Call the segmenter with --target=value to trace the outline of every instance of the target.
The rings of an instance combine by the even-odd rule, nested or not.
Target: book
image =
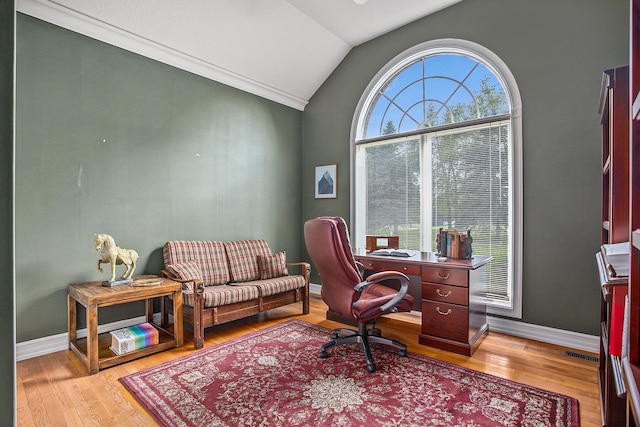
[[[621,355],[622,358],[628,358],[629,328],[629,296],[627,295],[625,296],[624,307],[623,323],[622,332]]]
[[[626,277],[629,275],[630,259],[630,241],[612,244],[603,244],[601,248],[605,264],[612,276],[617,277]]]
[[[163,279],[161,278],[154,278],[152,279],[145,279],[135,280],[131,285],[131,286],[138,287],[142,287],[157,286],[163,283]]]
[[[149,322],[116,330],[110,332],[112,339],[111,349],[115,354],[120,355],[151,346],[159,343],[159,335],[157,330]]]
[[[394,250],[380,249],[371,252],[370,255],[379,256],[383,256],[404,257],[410,257],[414,255],[408,251],[404,250]]]
[[[620,357],[621,355],[623,335],[624,319],[625,301],[627,294],[627,286],[614,286],[611,307],[611,317],[609,329],[609,354]]]
[[[470,231],[466,233],[453,230],[445,230],[440,228],[437,238],[437,255],[443,257],[464,259],[469,257],[467,250],[467,248],[471,254],[471,244],[473,240],[469,235]]]

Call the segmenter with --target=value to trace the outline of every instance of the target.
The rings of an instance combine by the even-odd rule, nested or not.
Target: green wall
[[[302,112],[229,87],[97,41],[19,13],[17,23],[16,220],[16,310],[17,342],[67,332],[66,288],[69,283],[108,279],[107,273],[99,273],[95,266],[98,255],[91,242],[94,233],[110,233],[120,247],[135,249],[141,256],[135,274],[156,273],[163,267],[161,247],[169,239],[227,240],[265,237],[274,251],[286,250],[288,260],[300,260],[301,215]],[[109,307],[99,313],[101,323],[142,315],[142,305]]]
[[[266,238],[274,250],[287,250],[289,260],[304,258],[301,223],[317,215],[339,215],[349,218],[350,173],[349,138],[355,106],[370,80],[391,59],[408,48],[429,40],[452,37],[474,41],[497,53],[510,68],[519,85],[523,103],[524,161],[524,322],[597,335],[599,294],[594,256],[599,246],[600,210],[600,132],[597,105],[602,70],[628,63],[628,2],[623,0],[539,0],[485,0],[462,2],[354,48],[313,96],[304,113],[171,67],[23,15],[17,20],[16,213],[16,315],[17,342],[66,332],[66,284],[106,278],[95,270],[96,255],[91,242],[93,233],[110,233],[120,246],[136,249],[142,257],[136,273],[157,273],[162,266],[160,246],[168,239]],[[313,199],[313,165],[339,163],[338,199]],[[115,307],[101,312],[101,323],[137,315],[139,307]]]
[[[4,2],[0,3],[0,192],[2,196],[0,200],[0,233],[3,237],[0,241],[0,269],[3,273],[3,278],[0,284],[0,299],[3,303],[3,308],[0,312],[0,342],[7,344],[0,354],[0,425],[7,426],[13,425],[15,421],[14,413],[15,385],[15,353],[7,347],[15,342],[14,331],[14,277],[13,260],[13,201],[13,143],[14,115],[13,111],[14,99],[14,71],[15,19],[14,2]]]
[[[322,215],[341,215],[349,219],[350,169],[349,140],[352,122],[358,101],[369,82],[386,63],[405,50],[426,41],[444,38],[466,39],[481,44],[498,55],[511,70],[519,86],[523,102],[524,224],[523,257],[523,322],[595,335],[599,335],[599,286],[595,258],[600,242],[600,131],[598,111],[599,90],[602,70],[628,64],[629,2],[625,0],[539,0],[485,0],[462,2],[354,48],[314,95],[304,112],[304,171],[311,171],[316,164],[339,163],[339,197],[335,200],[313,200],[313,179],[304,175],[303,220]]]

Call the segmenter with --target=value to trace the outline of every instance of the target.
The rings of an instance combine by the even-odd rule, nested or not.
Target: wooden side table
[[[179,347],[183,345],[182,300],[181,283],[151,275],[134,277],[134,283],[112,287],[103,287],[100,282],[87,282],[68,285],[68,324],[69,348],[77,355],[87,368],[90,374],[94,374],[102,369],[132,360],[174,347]],[[107,333],[98,334],[98,308],[137,301],[145,300],[145,309],[147,322],[153,323],[153,299],[161,297],[173,294],[173,333],[165,329],[168,325],[154,325],[159,333],[159,344],[120,355],[116,355],[110,348],[111,340],[111,335]],[[77,303],[86,308],[87,338],[77,338]],[[163,283],[153,286],[135,286],[137,280],[156,278]]]

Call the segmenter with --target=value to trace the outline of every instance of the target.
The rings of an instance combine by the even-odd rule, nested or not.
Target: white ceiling
[[[363,5],[355,4],[353,0],[100,0],[16,0],[16,10],[63,27],[284,104],[302,110],[310,98],[353,47],[401,26],[449,6],[462,0],[369,0]]]

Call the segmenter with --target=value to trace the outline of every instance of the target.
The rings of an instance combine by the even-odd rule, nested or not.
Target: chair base
[[[367,329],[367,323],[358,323],[358,331],[344,328],[338,328],[333,330],[331,336],[333,340],[325,344],[321,347],[320,358],[328,358],[327,349],[339,345],[357,342],[361,343],[363,348],[366,360],[368,372],[373,373],[378,369],[373,361],[370,347],[370,343],[389,345],[398,349],[398,354],[403,357],[407,357],[407,349],[406,345],[397,341],[381,336],[381,329],[375,328],[375,321],[371,328]]]

